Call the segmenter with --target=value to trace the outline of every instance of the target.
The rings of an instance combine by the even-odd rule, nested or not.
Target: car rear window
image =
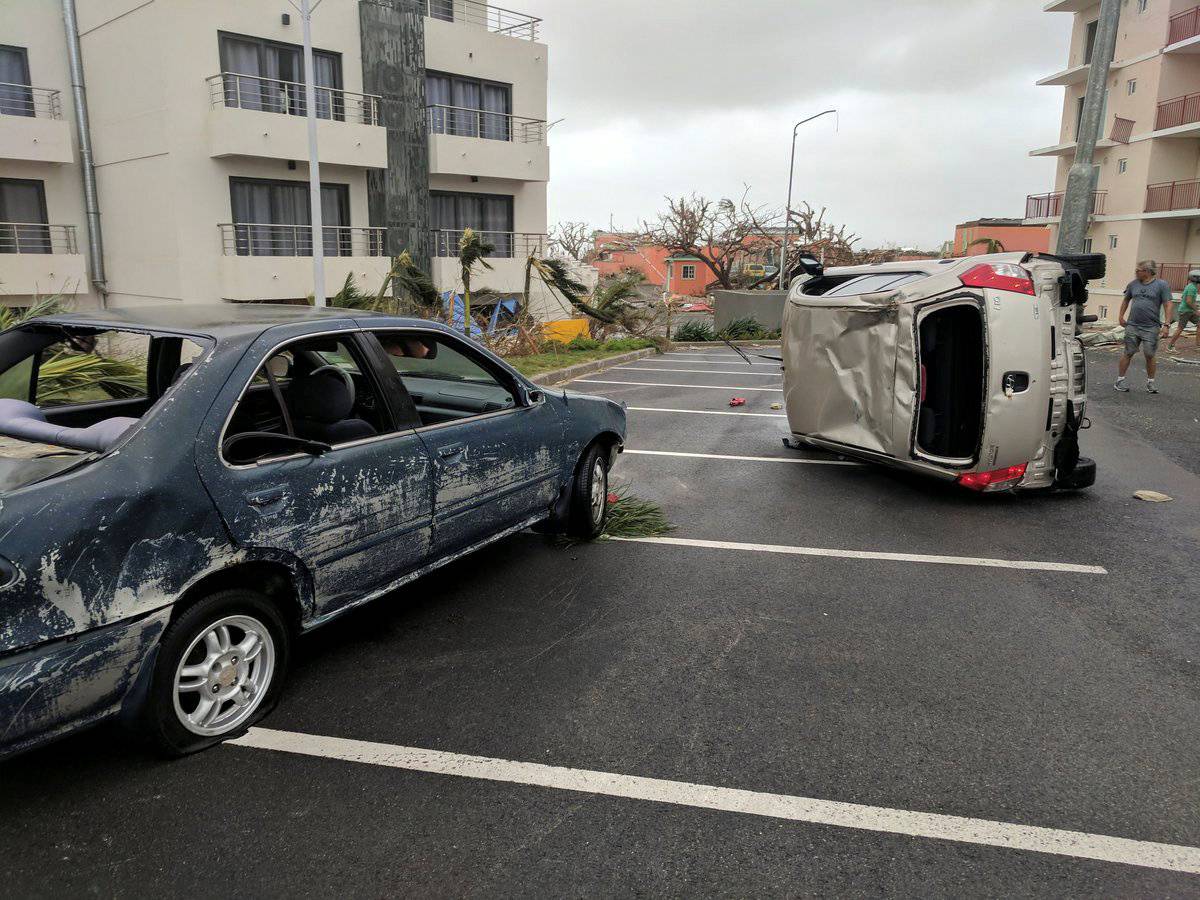
[[[918,272],[888,272],[863,275],[843,283],[824,293],[823,296],[849,296],[870,293],[895,288],[909,282],[925,277],[926,273]]]

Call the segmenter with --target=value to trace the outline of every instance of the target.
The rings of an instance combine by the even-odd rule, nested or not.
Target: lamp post
[[[837,114],[837,109],[828,109],[798,122],[794,126],[792,136],[791,151],[789,161],[789,173],[787,199],[785,210],[785,224],[781,250],[779,272],[779,283],[780,289],[787,289],[785,272],[786,268],[788,240],[790,225],[790,212],[792,197],[795,146],[798,129],[801,125],[828,114]]]
[[[321,205],[321,192],[317,138],[317,128],[315,78],[311,32],[311,15],[323,0],[299,0],[299,5],[289,0],[290,4],[299,12],[302,22],[306,113],[309,155],[310,218],[311,226],[311,249],[313,261],[314,289],[314,305],[321,308],[327,305],[325,290],[323,233],[323,221]]]

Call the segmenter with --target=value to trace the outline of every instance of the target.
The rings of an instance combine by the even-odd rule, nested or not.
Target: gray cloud
[[[630,225],[660,208],[663,195],[700,191],[712,196],[736,194],[748,183],[757,202],[782,206],[786,189],[788,144],[793,121],[832,105],[840,109],[839,131],[826,119],[804,127],[797,148],[797,196],[823,206],[873,244],[888,242],[933,246],[950,237],[954,223],[983,215],[1021,215],[1025,194],[1052,188],[1053,162],[1028,159],[1027,150],[1056,142],[1062,89],[1035,87],[1034,80],[1064,66],[1072,17],[1041,12],[1041,0],[917,0],[902,4],[877,0],[819,3],[793,0],[607,0],[603,5],[557,0],[522,0],[519,9],[544,18],[543,38],[550,46],[551,119],[566,119],[552,131],[551,219],[584,219],[596,225]]]

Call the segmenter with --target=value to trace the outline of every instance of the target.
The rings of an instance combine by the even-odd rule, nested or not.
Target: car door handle
[[[446,445],[438,448],[438,456],[443,459],[447,459],[463,455],[465,452],[465,444],[459,443],[457,444]]]
[[[282,502],[285,496],[284,488],[279,487],[261,491],[247,495],[246,499],[247,503],[255,507],[261,508]]]

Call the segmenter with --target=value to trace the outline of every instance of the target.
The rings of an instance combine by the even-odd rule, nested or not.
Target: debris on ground
[[[745,398],[734,397],[730,399],[729,404],[730,407],[735,407],[744,405],[746,402]]]
[[[1151,490],[1138,490],[1132,495],[1136,498],[1144,501],[1160,503],[1161,502],[1168,502],[1174,500],[1170,496],[1160,492]]]
[[[1115,326],[1107,329],[1085,332],[1078,337],[1080,343],[1085,347],[1089,347],[1116,344],[1121,344],[1124,340],[1125,328],[1121,326]]]
[[[608,513],[604,528],[599,538],[601,540],[610,537],[638,537],[661,536],[674,530],[675,525],[669,522],[658,504],[629,495],[627,488],[623,486],[608,492]],[[574,546],[580,542],[576,539],[560,537],[558,542],[566,546]]]
[[[773,410],[779,410],[783,408],[782,403],[775,402],[771,404],[770,408]]]

